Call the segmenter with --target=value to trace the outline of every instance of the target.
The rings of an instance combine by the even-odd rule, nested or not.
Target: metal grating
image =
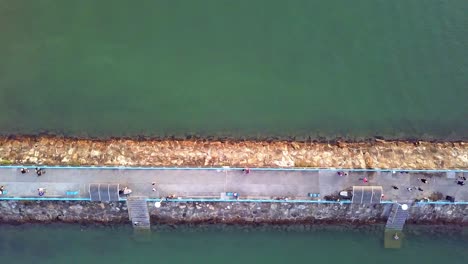
[[[109,190],[108,192],[109,194],[109,200],[112,201],[119,201],[119,185],[117,184],[112,184],[108,186]]]
[[[352,203],[357,204],[377,204],[381,202],[382,195],[383,191],[381,186],[353,186],[353,190]]]
[[[119,201],[119,184],[91,184],[89,185],[89,189],[90,197],[91,201],[107,201],[105,202],[114,201]]]
[[[89,189],[90,197],[91,201],[101,201],[99,191],[99,184],[90,184]]]

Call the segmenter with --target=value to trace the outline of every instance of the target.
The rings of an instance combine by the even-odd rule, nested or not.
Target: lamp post
[[[164,199],[161,199],[161,200],[154,203],[154,205],[156,208],[160,208],[161,206],[161,204]]]
[[[396,204],[400,206],[403,211],[409,210],[407,209],[409,208],[407,204],[401,204],[397,202],[395,202]]]

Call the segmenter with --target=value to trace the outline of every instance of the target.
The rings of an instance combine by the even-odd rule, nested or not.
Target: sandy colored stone
[[[275,141],[271,142],[261,141],[154,140],[139,140],[119,139],[101,140],[69,139],[58,137],[19,137],[15,138],[0,138],[0,164],[89,165],[126,166],[182,166],[209,167],[213,166],[262,167],[325,167],[348,168],[392,168],[415,169],[468,169],[468,144],[464,142],[413,142],[376,140],[372,142],[339,142],[335,144],[323,143]]]

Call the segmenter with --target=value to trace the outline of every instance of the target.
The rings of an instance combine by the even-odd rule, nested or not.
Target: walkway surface
[[[274,199],[280,197],[303,200],[322,199],[327,195],[336,195],[339,191],[352,188],[352,186],[372,185],[383,186],[384,200],[396,200],[402,202],[429,197],[435,192],[441,192],[444,198],[448,195],[455,197],[456,201],[468,201],[468,181],[466,186],[456,185],[457,177],[468,177],[468,172],[464,171],[454,172],[411,172],[379,171],[375,172],[363,171],[347,171],[347,176],[339,176],[336,170],[259,170],[253,169],[247,174],[240,169],[139,169],[113,168],[47,168],[45,174],[38,177],[32,167],[28,173],[22,174],[19,167],[0,167],[0,183],[6,192],[0,198],[13,197],[38,197],[38,188],[46,188],[46,193],[43,197],[89,198],[89,185],[93,183],[116,183],[133,190],[132,195],[153,198],[158,198],[173,195],[184,198],[221,198],[223,193],[230,192],[238,192],[241,199]],[[309,197],[308,193],[318,193],[320,197]],[[419,179],[426,179],[428,183],[424,183]],[[368,182],[364,183],[363,178],[367,178]],[[393,185],[399,188],[394,190]],[[411,192],[406,188],[412,188]]]

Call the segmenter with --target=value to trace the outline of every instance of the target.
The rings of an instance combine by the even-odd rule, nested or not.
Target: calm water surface
[[[347,136],[353,138],[381,135],[393,137],[466,138],[468,134],[468,0],[429,0],[419,1],[397,0],[333,0],[329,1],[301,0],[284,1],[278,0],[158,0],[154,1],[102,0],[65,1],[61,0],[0,0],[0,134],[35,133],[42,131],[82,136],[183,135],[189,134],[242,137],[297,136],[305,138]]]
[[[183,264],[187,263],[202,264],[220,263],[233,264],[245,263],[262,264],[306,263],[349,264],[359,263],[366,264],[421,263],[428,264],[435,263],[466,264],[468,260],[468,251],[466,250],[467,236],[459,235],[449,237],[430,235],[423,233],[416,235],[408,235],[402,249],[383,249],[383,232],[364,232],[329,230],[298,232],[291,232],[267,230],[259,231],[231,230],[217,231],[208,229],[194,232],[176,230],[153,233],[151,237],[143,239],[133,236],[131,228],[86,228],[81,231],[79,226],[24,226],[14,227],[2,226],[0,240],[0,258],[3,263],[46,263],[50,264],[55,263],[166,263]]]

